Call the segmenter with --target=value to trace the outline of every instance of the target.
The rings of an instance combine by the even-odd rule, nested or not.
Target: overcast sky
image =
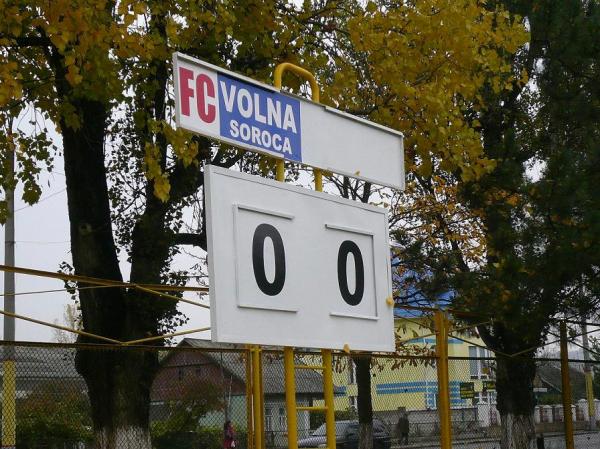
[[[71,262],[66,190],[63,162],[61,158],[55,160],[55,169],[52,174],[43,173],[42,181],[43,192],[39,202],[33,206],[26,205],[21,199],[21,187],[16,194],[15,231],[16,246],[15,262],[17,266],[57,272],[62,261]],[[73,303],[68,292],[55,292],[16,296],[16,310],[18,314],[50,322],[57,320],[62,324],[65,305]],[[16,339],[23,341],[53,341],[55,336],[52,328],[20,320],[16,322]],[[16,293],[24,292],[59,289],[64,289],[63,281],[37,277],[16,275]],[[187,325],[182,326],[179,330],[197,328],[208,326],[210,321],[208,312],[193,305],[181,304],[180,308],[190,319]],[[183,256],[177,260],[177,266],[182,268],[190,266],[190,259]],[[123,276],[127,279],[129,268],[122,257]],[[210,338],[210,332],[190,336],[201,338]],[[4,244],[0,248],[0,259],[4,264]],[[0,291],[4,291],[4,277],[0,275]],[[187,292],[186,297],[193,300],[199,299]],[[4,226],[1,227],[2,241],[4,243]],[[3,332],[3,321],[0,317],[0,326]]]

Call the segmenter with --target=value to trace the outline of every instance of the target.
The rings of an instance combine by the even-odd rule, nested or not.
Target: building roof
[[[207,357],[211,358],[217,365],[223,363],[224,368],[231,373],[239,377],[239,373],[245,373],[245,361],[243,357],[221,357],[221,350],[244,349],[243,345],[215,343],[208,340],[186,338],[177,346],[188,346],[196,348],[202,348],[211,350],[204,353]],[[278,354],[265,354],[263,358],[263,386],[265,394],[285,394],[283,358]],[[317,395],[323,395],[323,378],[321,374],[311,369],[300,369],[295,371],[296,377],[296,394]],[[304,362],[296,360],[297,365],[304,365]],[[245,378],[240,380],[245,382]]]
[[[17,379],[62,379],[71,378],[82,379],[75,367],[75,349],[69,348],[53,348],[26,346],[14,346]],[[3,364],[0,364],[0,375],[4,376],[4,369]],[[3,359],[5,358],[9,346],[4,346]]]
[[[439,308],[443,309],[447,308],[451,305],[453,298],[457,295],[454,291],[448,290],[432,292],[428,292],[421,289],[420,284],[421,280],[431,277],[427,275],[419,274],[412,270],[406,270],[401,276],[396,270],[392,270],[392,277],[393,289],[399,293],[394,297],[396,305],[393,313],[396,318],[407,317],[417,318],[426,314],[420,310],[402,308],[403,305],[414,307]],[[399,257],[395,257],[392,261],[392,268],[397,267],[400,263]]]
[[[547,362],[537,366],[537,374],[542,384],[546,385],[551,389],[558,393],[562,393],[562,376],[559,362]],[[576,368],[570,365],[569,368],[569,373],[573,399],[581,399],[586,397],[585,382],[585,375]]]

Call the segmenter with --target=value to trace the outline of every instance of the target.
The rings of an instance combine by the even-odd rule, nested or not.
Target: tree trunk
[[[357,402],[358,407],[359,429],[359,436],[358,449],[373,449],[373,416],[371,390],[371,356],[357,356],[352,359],[356,366],[356,371],[358,394]]]
[[[122,281],[112,230],[104,157],[104,139],[107,111],[105,105],[91,101],[80,101],[78,110],[81,126],[76,130],[63,123],[63,142],[73,264],[75,274]],[[81,349],[77,352],[76,365],[87,384],[92,411],[96,449],[151,449],[149,430],[149,413],[150,389],[158,364],[156,352],[125,350],[120,351]],[[140,313],[143,301],[130,292],[116,288],[112,289],[79,289],[83,326],[85,331],[122,341],[141,337],[157,331],[152,313]],[[79,337],[81,342],[99,342]]]
[[[536,370],[534,361],[531,357],[523,358],[512,358],[498,357],[497,362],[496,382],[497,396],[497,408],[500,414],[501,424],[501,449],[532,449],[535,445],[535,431],[533,414],[535,405],[535,398],[533,390],[533,382]]]

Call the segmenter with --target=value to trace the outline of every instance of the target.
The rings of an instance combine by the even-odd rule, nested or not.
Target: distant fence
[[[152,386],[149,414],[153,448],[158,449],[221,449],[223,422],[231,420],[236,432],[236,448],[246,449],[253,444],[248,434],[247,373],[247,351],[242,348],[219,347],[200,340],[186,339],[178,348],[109,348],[114,351],[157,351],[160,366]],[[15,409],[4,408],[5,414],[16,416],[17,449],[86,449],[93,447],[93,428],[87,385],[74,366],[78,345],[30,344],[7,344],[0,342],[4,355],[14,348],[16,394]],[[433,356],[404,357],[396,356],[372,356],[371,397],[376,424],[394,447],[406,446],[427,448],[440,446],[440,424],[437,367],[437,358]],[[500,416],[496,408],[495,361],[493,357],[452,357],[448,358],[452,434],[455,447],[499,448]],[[560,359],[541,359],[537,362],[537,374],[534,387],[538,401],[534,414],[537,433],[546,437],[546,449],[564,447],[564,413],[561,403],[562,389]],[[264,351],[263,360],[265,447],[270,448],[287,448],[287,423],[282,353],[275,351]],[[357,420],[358,391],[356,367],[347,353],[334,354],[334,385],[337,433],[345,432],[344,426]],[[584,360],[570,361],[575,448],[582,449],[600,447],[596,434],[581,433],[600,420],[600,401],[595,400],[595,416],[589,417],[583,370]],[[296,380],[296,398],[300,407],[323,404],[323,385],[321,371],[299,370]],[[300,440],[309,437],[323,422],[323,416],[307,411],[298,411],[298,435]],[[298,353],[296,363],[314,365],[320,354]],[[3,363],[0,368],[3,389],[6,375]],[[134,441],[127,448],[136,448]]]

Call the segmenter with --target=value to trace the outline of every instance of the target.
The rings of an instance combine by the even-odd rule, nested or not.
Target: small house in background
[[[16,379],[16,396],[17,400],[28,398],[31,394],[40,392],[45,389],[56,389],[56,385],[60,385],[62,389],[68,389],[83,395],[87,395],[87,387],[84,380],[77,371],[75,365],[76,350],[69,348],[41,347],[27,346],[14,346],[14,352]],[[4,379],[4,365],[0,362],[0,378]],[[10,347],[6,345],[3,350],[6,357]]]
[[[174,404],[188,400],[197,392],[204,392],[206,397],[214,397],[216,392],[218,400],[213,403],[210,411],[202,416],[199,423],[202,427],[221,428],[226,419],[230,419],[238,431],[245,431],[247,424],[246,383],[246,354],[241,345],[217,344],[207,340],[186,338],[161,361],[161,366],[152,386],[151,395],[151,421],[163,420],[168,416]],[[266,440],[267,446],[281,446],[286,444],[287,423],[286,419],[285,402],[284,368],[282,355],[263,352],[263,378]],[[323,379],[321,373],[308,369],[296,370],[296,397],[298,406],[306,406],[313,405],[313,401],[323,399]],[[302,411],[298,413],[298,429],[300,437],[307,436],[310,427],[309,412]]]

